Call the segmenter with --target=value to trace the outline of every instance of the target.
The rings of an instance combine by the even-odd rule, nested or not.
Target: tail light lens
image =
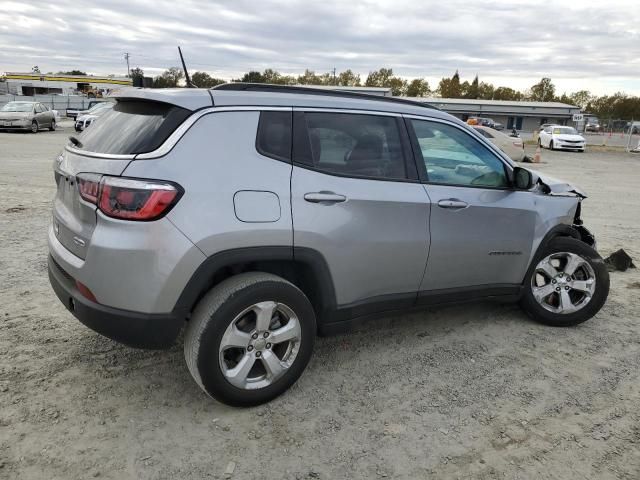
[[[183,193],[181,187],[170,182],[127,178],[123,177],[102,176],[99,181],[91,174],[82,174],[77,176],[80,195],[85,201],[95,204],[106,215],[113,218],[138,221],[148,221],[155,220],[165,215],[177,202]]]

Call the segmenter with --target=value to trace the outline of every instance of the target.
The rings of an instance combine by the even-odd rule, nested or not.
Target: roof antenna
[[[197,88],[197,86],[191,81],[182,53],[180,46],[178,46],[178,49],[183,68],[185,74],[186,84],[187,88]]]

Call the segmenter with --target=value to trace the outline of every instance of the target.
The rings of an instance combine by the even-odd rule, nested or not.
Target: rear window
[[[108,154],[134,154],[150,152],[158,148],[179,125],[192,113],[188,110],[165,103],[144,101],[121,101],[103,115],[81,134],[77,137],[80,143],[76,148],[92,152]]]

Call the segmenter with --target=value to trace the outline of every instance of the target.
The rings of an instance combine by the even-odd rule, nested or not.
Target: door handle
[[[468,203],[465,202],[458,199],[443,199],[438,202],[438,206],[442,208],[453,209],[462,209],[468,207]]]
[[[309,202],[314,203],[338,203],[346,201],[346,197],[344,195],[336,194],[332,192],[312,192],[304,195],[304,199]]]

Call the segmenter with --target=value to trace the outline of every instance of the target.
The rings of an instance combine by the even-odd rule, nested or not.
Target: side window
[[[504,165],[499,158],[472,136],[453,126],[437,122],[417,120],[411,120],[421,156],[425,166],[427,180],[431,183],[465,186],[492,187],[507,187],[508,183]]]
[[[480,128],[476,128],[475,130],[486,138],[494,138],[494,136],[490,133]]]
[[[552,127],[546,127],[544,130],[545,133],[550,134],[552,129],[550,128]]]
[[[261,111],[256,140],[256,148],[259,153],[266,156],[280,160],[289,162],[291,161],[292,129],[292,113],[285,111]]]
[[[294,160],[324,172],[356,177],[383,179],[407,179],[406,168],[398,122],[395,117],[370,115],[364,114],[308,112],[294,114],[295,122]]]
[[[42,113],[43,111],[41,104],[37,103],[39,104],[35,104],[35,112],[38,113]]]

